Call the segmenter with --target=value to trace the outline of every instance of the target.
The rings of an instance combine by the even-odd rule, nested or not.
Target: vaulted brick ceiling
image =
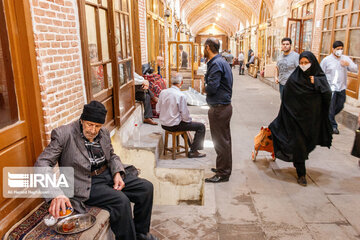
[[[190,26],[191,31],[195,35],[214,23],[229,35],[234,34],[239,28],[240,21],[245,26],[246,21],[251,21],[251,16],[254,14],[257,19],[258,17],[262,1],[266,3],[271,12],[274,0],[181,0],[181,8],[185,18]],[[216,19],[219,13],[221,15],[217,21]]]

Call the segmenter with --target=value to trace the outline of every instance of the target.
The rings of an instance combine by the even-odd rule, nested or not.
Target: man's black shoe
[[[198,152],[199,151],[195,151],[193,152],[189,152],[188,154],[188,158],[199,158],[206,157],[206,154]]]
[[[333,134],[339,134],[339,130],[337,128],[333,128]]]
[[[211,171],[215,173],[217,172],[217,169],[215,168],[211,168]]]
[[[214,176],[210,178],[206,178],[205,181],[205,182],[212,183],[227,182],[229,181],[229,176],[222,176],[214,175]]]
[[[137,236],[137,240],[158,240],[160,239],[155,236],[149,233],[145,234],[139,234],[138,232]]]

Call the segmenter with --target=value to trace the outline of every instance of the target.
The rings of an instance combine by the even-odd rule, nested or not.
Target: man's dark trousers
[[[279,82],[279,86],[280,98],[282,101],[284,86],[286,85],[284,85],[280,83]]]
[[[155,96],[154,95],[150,90],[145,91],[141,90],[135,92],[135,99],[139,101],[142,101],[144,105],[144,117],[145,119],[149,118],[153,118],[153,114],[151,104],[151,98]]]
[[[184,131],[195,131],[195,134],[194,139],[192,143],[189,142],[190,147],[191,151],[202,150],[206,131],[205,127],[203,123],[195,122],[191,122],[189,123],[181,121],[179,125],[168,127],[170,126],[162,126],[163,129],[171,132]]]
[[[208,113],[211,134],[214,145],[215,150],[217,154],[216,163],[216,168],[217,170],[216,175],[224,177],[228,177],[231,175],[232,167],[232,154],[231,139],[230,122],[232,114],[232,107],[231,103],[226,105],[222,105],[210,106]]]
[[[153,118],[153,114],[151,104],[151,98],[152,98],[149,90],[145,95],[144,106],[144,117],[145,119],[149,118]]]
[[[243,63],[245,63],[243,61],[239,61],[239,75],[243,75],[244,73]]]
[[[139,178],[129,174],[123,180],[125,184],[125,188],[120,191],[113,189],[114,181],[108,168],[102,174],[92,177],[92,184],[89,198],[85,203],[86,205],[99,207],[110,212],[110,222],[111,228],[115,235],[117,240],[136,240],[136,233],[141,233],[145,234],[149,232],[151,217],[153,198],[153,187],[152,183],[144,179]],[[132,216],[130,201],[131,202],[135,203],[134,208],[134,219]]]
[[[306,175],[306,172],[305,161],[303,162],[294,162],[293,164],[296,169],[296,170],[298,177],[301,177]]]
[[[337,123],[335,119],[335,115],[336,115],[344,108],[344,104],[346,99],[346,94],[345,90],[341,90],[343,91],[335,91],[333,92],[330,107],[329,114],[329,118],[332,125],[333,129],[338,127]]]

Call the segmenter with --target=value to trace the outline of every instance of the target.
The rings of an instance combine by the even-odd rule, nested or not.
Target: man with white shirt
[[[205,127],[203,123],[193,122],[188,109],[187,106],[186,96],[182,93],[180,89],[183,82],[181,74],[177,74],[175,78],[172,81],[172,87],[167,89],[162,90],[159,96],[158,102],[156,106],[156,112],[159,113],[159,121],[161,124],[163,129],[169,131],[173,132],[180,131],[195,131],[195,136],[193,142],[189,144],[190,146],[190,151],[188,154],[188,158],[199,158],[207,156],[197,151],[203,149],[203,146],[205,134]]]
[[[358,72],[358,67],[347,55],[343,55],[343,51],[344,45],[341,41],[335,41],[333,44],[332,54],[326,57],[321,61],[320,65],[326,76],[332,91],[332,97],[329,114],[330,121],[332,125],[334,134],[339,134],[338,127],[335,117],[344,107],[344,104],[346,99],[347,77],[347,71]]]
[[[244,55],[242,51],[241,50],[238,57],[239,65],[239,75],[244,75],[244,70],[243,66],[244,62]]]

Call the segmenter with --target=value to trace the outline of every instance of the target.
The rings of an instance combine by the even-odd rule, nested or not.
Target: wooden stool
[[[188,141],[187,132],[185,131],[175,132],[171,132],[166,130],[165,133],[164,151],[164,155],[166,155],[168,150],[169,151],[172,152],[172,159],[174,160],[176,159],[176,155],[184,153],[186,154],[186,157],[188,157]],[[168,135],[171,134],[172,136],[172,148],[168,148]],[[185,143],[183,147],[183,145],[180,145],[180,136],[183,136],[184,142]],[[182,148],[185,150],[180,152],[180,149]]]

